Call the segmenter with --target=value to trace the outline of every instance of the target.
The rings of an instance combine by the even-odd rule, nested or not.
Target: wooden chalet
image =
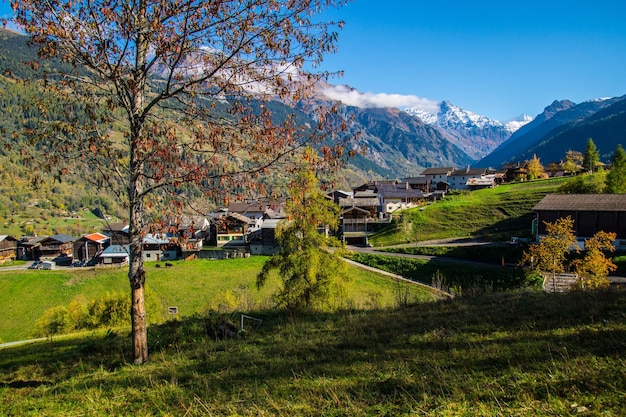
[[[546,222],[552,223],[558,219],[570,216],[574,221],[574,228],[576,236],[580,241],[593,236],[597,231],[614,232],[617,236],[616,247],[623,250],[626,246],[626,194],[547,194],[533,209],[537,215],[534,226],[537,235],[546,235]]]
[[[13,260],[17,259],[18,252],[17,250],[18,244],[18,240],[12,236],[6,235],[0,235],[0,263],[13,261]]]
[[[276,253],[280,250],[280,245],[276,238],[276,229],[281,221],[285,221],[285,219],[265,219],[260,229],[250,234],[250,240],[249,245],[251,254],[256,255],[272,255]]]
[[[74,251],[74,243],[76,239],[67,235],[61,234],[50,236],[45,238],[40,241],[40,257],[53,259],[59,257],[65,257],[72,258]]]
[[[89,261],[103,251],[109,243],[109,237],[100,233],[91,233],[83,236],[75,241],[73,245],[73,258],[82,261]]]
[[[107,223],[103,229],[102,233],[110,238],[110,245],[126,245],[130,243],[129,225],[123,221],[119,223]]]
[[[409,177],[402,180],[402,182],[407,184],[413,189],[419,190],[425,193],[430,192],[431,188],[432,181],[429,177],[425,176],[419,176],[417,177]]]
[[[342,210],[340,221],[340,232],[341,240],[345,243],[355,245],[366,245],[368,242],[368,236],[372,234],[376,229],[378,224],[382,221],[382,214],[380,211],[379,200],[375,197],[367,198],[339,198],[339,204]]]
[[[18,242],[18,246],[17,250],[18,252],[17,259],[24,260],[39,260],[41,255],[41,241],[48,237],[46,236],[38,236],[23,236]]]
[[[382,185],[388,185],[395,184],[398,182],[395,180],[378,180],[374,181],[369,181],[359,186],[353,188],[353,194],[356,198],[356,194],[360,192],[364,192],[369,191],[374,194],[378,193],[378,188]]]
[[[217,246],[222,246],[231,241],[236,240],[240,240],[245,241],[245,237],[251,225],[255,224],[256,221],[238,213],[228,213],[217,216],[212,220],[215,228],[215,233]]]

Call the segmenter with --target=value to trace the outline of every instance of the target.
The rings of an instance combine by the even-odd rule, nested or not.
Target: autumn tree
[[[280,223],[276,231],[281,250],[266,262],[257,278],[257,287],[263,287],[272,270],[278,270],[283,284],[275,295],[277,304],[291,312],[304,311],[323,306],[340,283],[345,267],[344,262],[339,253],[339,242],[333,236],[329,236],[326,230],[337,230],[341,209],[332,201],[326,198],[320,190],[313,168],[317,163],[317,157],[309,148],[306,153],[303,168],[290,184],[286,212],[289,218]],[[330,247],[335,247],[336,251],[329,251]]]
[[[531,269],[536,271],[543,275],[545,280],[546,275],[551,274],[553,285],[556,286],[555,279],[555,275],[565,272],[566,268],[567,256],[572,248],[578,249],[577,242],[573,227],[574,221],[570,216],[563,218],[559,218],[551,223],[546,221],[546,235],[540,237],[539,242],[530,245],[528,250],[524,252],[521,261],[523,264],[530,265]]]
[[[592,173],[600,163],[600,156],[596,146],[592,138],[589,138],[587,144],[583,157],[582,165],[584,169]]]
[[[584,157],[579,151],[568,150],[566,153],[565,160],[561,165],[563,170],[576,174],[581,170]]]
[[[599,231],[591,238],[585,240],[585,252],[582,259],[577,259],[572,262],[572,267],[574,271],[578,276],[576,287],[580,289],[588,290],[608,287],[610,283],[607,278],[608,274],[618,268],[610,259],[606,257],[605,252],[613,252],[615,249],[614,242],[616,238],[616,234],[612,232]]]
[[[534,154],[531,160],[526,161],[526,166],[529,180],[532,180],[540,178],[545,174],[545,170],[538,157]]]
[[[150,228],[158,228],[159,213],[152,210],[161,204],[171,210],[184,204],[183,184],[197,184],[212,200],[231,198],[233,189],[259,189],[259,179],[308,143],[324,141],[323,155],[332,160],[342,155],[343,147],[334,143],[331,133],[341,122],[318,104],[308,106],[317,109],[316,123],[301,123],[295,110],[279,116],[272,113],[271,99],[305,106],[317,81],[329,75],[312,71],[325,55],[335,51],[339,22],[324,22],[319,15],[329,8],[342,5],[345,0],[229,0],[213,1],[191,0],[148,0],[121,2],[106,0],[49,1],[11,0],[15,23],[21,27],[39,49],[39,60],[30,66],[41,71],[37,79],[43,95],[36,97],[26,129],[22,132],[46,159],[39,164],[59,177],[72,173],[76,164],[85,164],[91,171],[87,176],[97,187],[111,186],[128,210],[130,241],[129,279],[131,288],[132,354],[134,363],[144,363],[148,358],[144,288],[146,274],[142,258],[142,236]],[[39,65],[50,58],[71,66]]]
[[[611,168],[606,177],[606,192],[611,194],[626,193],[626,152],[620,144],[617,147],[611,160],[612,164]]]

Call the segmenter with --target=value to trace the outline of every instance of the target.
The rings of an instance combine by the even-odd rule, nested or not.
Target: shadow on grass
[[[120,384],[130,386],[151,386],[176,383],[180,404],[209,396],[214,401],[226,401],[235,397],[244,404],[253,404],[271,409],[267,402],[299,401],[315,402],[332,395],[348,398],[368,413],[376,410],[374,404],[387,403],[389,412],[405,413],[417,406],[429,408],[448,400],[461,401],[464,396],[490,402],[515,402],[519,392],[539,402],[550,396],[570,396],[573,388],[599,395],[611,386],[615,389],[626,389],[626,375],[620,371],[626,357],[626,291],[606,291],[590,293],[575,292],[566,294],[523,293],[490,294],[377,311],[346,311],[322,314],[306,314],[292,319],[279,312],[259,312],[251,314],[264,321],[258,330],[248,332],[236,339],[220,340],[215,337],[212,317],[194,317],[150,327],[151,361],[143,367],[129,366],[130,337],[122,331],[78,339],[55,341],[0,350],[0,387],[11,390],[39,389],[44,386],[55,386],[56,395],[66,389],[62,381],[79,378],[86,390],[98,389],[106,395],[119,391]],[[617,360],[619,367],[605,369],[604,361]]]

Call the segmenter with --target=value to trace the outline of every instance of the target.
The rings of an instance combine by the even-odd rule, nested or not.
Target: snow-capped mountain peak
[[[512,135],[517,130],[533,119],[528,116],[524,115],[511,121],[503,123],[464,109],[454,105],[448,101],[441,101],[436,113],[419,108],[405,108],[404,111],[413,116],[418,118],[427,125],[435,126],[446,133],[453,142],[472,157],[479,158],[489,153]]]
[[[513,133],[518,130],[525,125],[529,123],[533,120],[533,117],[529,115],[523,114],[523,115],[508,121],[504,123],[505,128],[511,132],[512,133]]]

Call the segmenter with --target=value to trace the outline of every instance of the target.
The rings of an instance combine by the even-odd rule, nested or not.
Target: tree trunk
[[[131,116],[130,133],[130,179],[128,191],[129,201],[129,223],[130,240],[129,277],[131,289],[131,302],[132,342],[133,360],[134,364],[144,364],[148,359],[147,322],[145,303],[145,272],[142,255],[144,216],[145,216],[143,203],[145,187],[145,179],[143,175],[143,159],[139,146],[143,138],[143,131],[145,118],[143,114],[145,95],[147,70],[145,66],[148,49],[148,39],[146,35],[146,30],[148,23],[146,17],[147,5],[145,0],[139,2],[137,17],[136,60],[135,65],[137,70],[134,74],[130,112]]]
[[[132,340],[133,362],[136,364],[144,364],[148,359],[148,350],[147,331],[146,316],[145,301],[144,297],[145,293],[144,289],[146,287],[142,284],[137,286],[131,286],[131,298],[132,302],[131,309],[132,331]]]
[[[142,204],[130,204],[135,209],[131,209],[130,234],[131,238],[129,260],[129,279],[131,290],[131,308],[132,340],[133,362],[136,364],[144,364],[148,359],[147,322],[145,303],[145,271],[143,263],[142,252],[141,214],[139,210]]]

